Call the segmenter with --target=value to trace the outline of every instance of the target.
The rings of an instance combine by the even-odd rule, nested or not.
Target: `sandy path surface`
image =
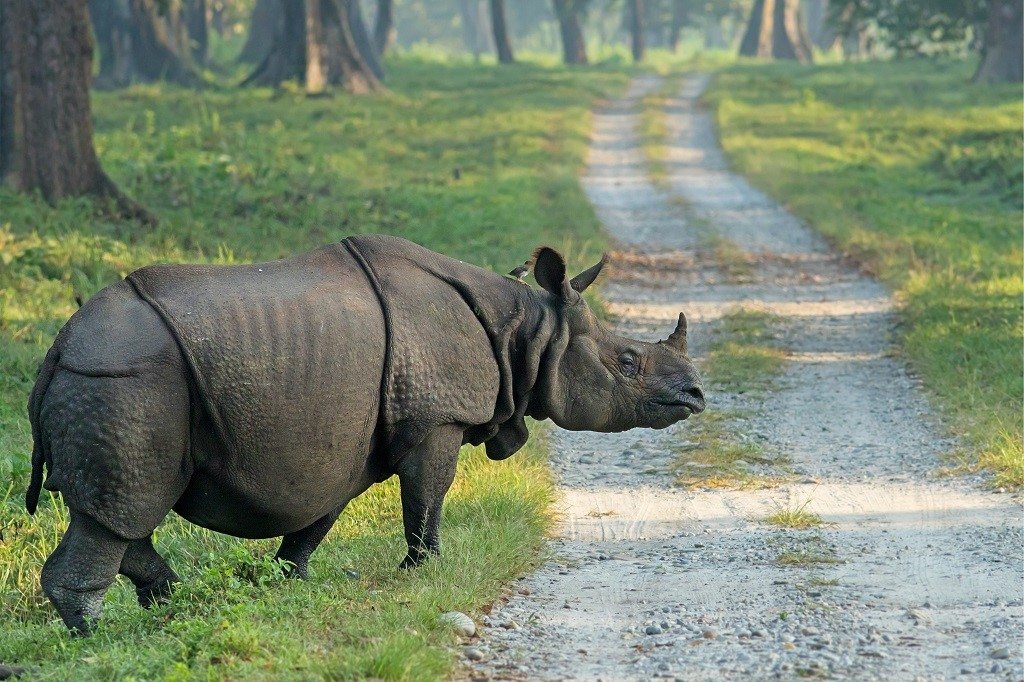
[[[641,97],[661,84],[654,76],[637,78],[625,97],[597,111],[584,186],[605,227],[620,245],[605,292],[620,329],[646,339],[667,336],[680,309],[691,318],[691,349],[699,361],[715,321],[738,304],[768,310],[783,317],[782,339],[792,355],[778,384],[762,398],[709,392],[709,409],[743,408],[742,435],[790,458],[793,475],[780,485],[764,489],[691,491],[675,486],[669,469],[692,425],[608,435],[555,431],[552,450],[561,492],[561,518],[548,563],[516,585],[514,598],[487,617],[466,675],[478,679],[748,679],[812,677],[927,680],[953,678],[1022,679],[1024,572],[1020,500],[987,491],[974,479],[938,477],[942,454],[953,448],[913,378],[892,350],[893,302],[886,289],[847,264],[815,233],[727,168],[707,113],[696,102],[706,82],[694,76],[668,104],[669,186],[661,189],[649,181],[636,130]],[[713,233],[760,257],[755,272],[739,281],[720,270],[706,247]],[[762,519],[776,508],[805,505],[828,522],[821,529],[798,531],[769,526]],[[785,567],[777,559],[785,551],[820,553],[837,562]]]

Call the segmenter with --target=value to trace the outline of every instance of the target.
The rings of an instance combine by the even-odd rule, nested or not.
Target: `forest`
[[[664,291],[709,286],[683,301],[698,311],[737,286],[769,308],[795,286],[820,285],[818,271],[782,272],[795,263],[833,259],[843,282],[869,281],[892,298],[893,318],[878,328],[889,347],[860,354],[901,368],[878,379],[923,396],[909,423],[930,435],[910,448],[937,454],[927,476],[910,467],[884,480],[950,481],[1017,510],[1024,479],[1022,218],[1024,183],[1022,0],[228,0],[4,0],[0,7],[0,679],[496,679],[536,679],[560,673],[531,667],[476,670],[500,658],[485,638],[459,636],[439,614],[464,613],[479,625],[536,588],[515,582],[552,562],[551,538],[566,513],[582,526],[625,512],[563,509],[565,468],[590,466],[590,458],[554,466],[569,444],[549,422],[530,422],[531,440],[515,458],[489,462],[482,447],[465,446],[443,513],[444,556],[413,571],[395,571],[404,548],[398,481],[385,481],[349,504],[312,560],[312,580],[290,581],[274,556],[276,540],[241,540],[168,516],[151,538],[183,579],[167,601],[140,610],[131,582],[119,577],[105,598],[102,622],[90,638],[69,638],[40,585],[40,571],[71,518],[59,494],[45,491],[34,516],[24,509],[34,441],[26,407],[41,361],[64,323],[91,297],[141,267],[156,263],[240,264],[280,259],[358,234],[392,234],[502,274],[521,264],[542,244],[559,249],[574,274],[610,252],[609,285],[585,297],[599,319],[650,335],[660,317],[629,318]],[[692,353],[707,382],[710,408],[673,433],[664,462],[633,464],[681,494],[743,494],[812,480],[800,460],[804,422],[783,438],[765,426],[792,367],[815,362],[786,313],[735,309],[690,323],[704,338]],[[807,253],[762,252],[727,221],[755,203],[770,235],[768,201],[822,241]],[[718,209],[685,184],[691,159],[718,158],[709,177],[749,184],[752,200]],[[610,108],[630,125],[622,145],[633,145],[611,189],[598,183],[601,114]],[[801,661],[774,672],[815,677],[858,675],[839,658],[819,669]],[[602,447],[644,453],[646,434],[630,440],[589,441],[577,449],[602,458]],[[662,222],[700,235],[640,245]],[[837,437],[804,445],[824,457],[852,445]],[[874,674],[906,673],[890,655],[871,658]],[[901,438],[889,432],[871,452],[885,461]],[[999,506],[997,527],[1013,542],[1019,529]],[[814,570],[844,570],[841,558],[812,560]],[[517,618],[494,627],[516,637],[527,616]],[[869,434],[904,424],[863,419]],[[703,129],[716,141],[710,152],[693,140]],[[634,302],[620,300],[630,287],[647,286]],[[684,680],[715,678],[702,667]],[[609,225],[631,210],[627,228]],[[626,552],[602,546],[594,557]],[[1013,656],[1000,672],[1020,671]],[[601,205],[601,192],[623,192]]]

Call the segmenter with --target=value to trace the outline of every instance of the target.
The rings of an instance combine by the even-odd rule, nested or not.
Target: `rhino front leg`
[[[322,517],[309,526],[293,533],[285,535],[275,558],[286,562],[285,575],[289,577],[304,579],[308,577],[308,561],[311,555],[319,545],[334,524],[344,507],[344,505]]]
[[[445,426],[433,430],[423,442],[411,449],[402,459],[398,469],[402,502],[405,537],[408,544],[408,553],[398,568],[410,568],[420,565],[428,556],[440,554],[440,543],[438,535],[444,498],[453,481],[457,465],[458,451],[462,441],[462,431],[454,426]]]

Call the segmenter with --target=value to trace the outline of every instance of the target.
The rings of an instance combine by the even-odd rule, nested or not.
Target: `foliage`
[[[74,295],[89,296],[137,267],[159,261],[228,263],[278,258],[358,232],[396,233],[457,257],[504,271],[522,262],[539,242],[559,246],[576,266],[596,260],[604,239],[576,179],[587,141],[590,101],[626,84],[621,71],[547,69],[524,64],[500,69],[405,60],[389,63],[389,93],[367,97],[310,99],[290,90],[185,90],[157,84],[95,95],[96,143],[104,166],[117,182],[160,216],[156,229],[111,221],[85,199],[67,200],[54,209],[36,198],[0,191],[0,499],[0,662],[33,665],[51,679],[258,678],[299,677],[426,679],[444,677],[453,659],[451,633],[435,621],[440,610],[473,610],[495,598],[502,583],[531,565],[542,538],[551,488],[539,446],[498,464],[467,448],[444,517],[445,557],[411,573],[394,570],[404,551],[397,490],[393,482],[376,487],[350,506],[313,562],[311,582],[282,581],[268,557],[274,543],[229,539],[170,517],[157,531],[157,545],[187,582],[167,607],[142,612],[124,584],[111,591],[105,622],[92,640],[71,641],[38,591],[39,567],[67,523],[63,506],[46,500],[35,518],[23,512],[31,437],[24,409],[37,366],[55,333],[75,308]]]
[[[1024,484],[1024,451],[1021,419],[1022,395],[1021,218],[1022,110],[1020,85],[969,85],[970,63],[941,61],[822,66],[809,69],[780,64],[736,66],[721,72],[707,98],[716,108],[724,148],[735,166],[875,272],[896,290],[902,303],[901,343],[913,364],[948,415],[948,425],[963,436],[974,453],[973,462],[993,470],[997,484],[1017,487]]]
[[[848,35],[860,28],[870,26],[876,29],[876,36],[900,56],[955,51],[961,51],[974,36],[974,31],[987,17],[987,1],[965,2],[961,0],[846,0],[829,4],[829,19],[842,35]]]

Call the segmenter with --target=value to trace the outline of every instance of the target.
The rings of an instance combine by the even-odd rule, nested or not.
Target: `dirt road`
[[[1021,505],[1018,500],[982,489],[978,480],[937,477],[942,455],[954,448],[901,359],[892,352],[893,302],[885,288],[843,262],[821,238],[726,167],[708,115],[696,104],[705,80],[693,76],[668,103],[668,188],[651,184],[636,132],[641,97],[661,84],[654,76],[636,79],[626,96],[597,112],[584,186],[599,216],[620,247],[605,292],[618,325],[626,332],[650,339],[667,336],[680,309],[691,318],[691,348],[698,359],[706,350],[708,331],[725,312],[739,305],[772,311],[784,320],[781,333],[791,356],[777,385],[761,397],[709,393],[709,410],[742,407],[741,436],[789,457],[793,473],[780,485],[763,489],[690,491],[675,485],[669,467],[692,426],[610,435],[555,431],[552,450],[561,491],[561,519],[548,563],[515,586],[519,594],[488,617],[467,675],[485,679],[685,679],[831,677],[871,679],[1021,678],[1024,623]],[[758,257],[758,267],[739,282],[708,254],[713,234]],[[805,505],[827,524],[812,530],[781,529],[763,522],[773,510]],[[782,555],[810,558],[785,566]]]

